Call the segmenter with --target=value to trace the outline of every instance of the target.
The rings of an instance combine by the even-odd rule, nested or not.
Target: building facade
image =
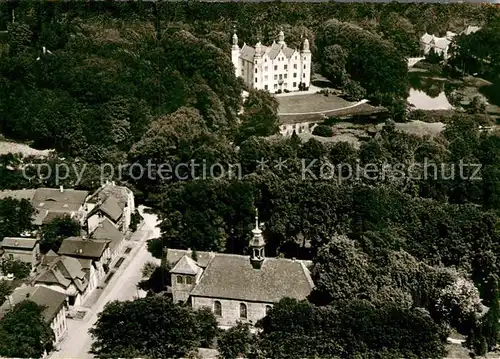
[[[40,249],[39,244],[39,240],[36,238],[10,237],[5,237],[0,243],[0,247],[3,251],[3,258],[22,261],[31,265],[31,269],[35,270],[41,259]]]
[[[244,44],[242,48],[239,47],[237,34],[235,32],[232,39],[232,60],[235,70],[236,76],[242,77],[247,85],[251,88],[267,90],[272,93],[305,90],[309,88],[311,76],[311,52],[309,48],[309,41],[305,39],[300,50],[289,48],[286,44],[283,31],[279,31],[278,42],[274,42],[269,46],[265,46],[258,42],[254,47]]]

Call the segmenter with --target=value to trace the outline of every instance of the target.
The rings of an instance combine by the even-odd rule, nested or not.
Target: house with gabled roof
[[[243,79],[250,88],[267,90],[272,93],[279,93],[283,91],[296,91],[309,88],[311,76],[311,62],[312,56],[309,47],[309,41],[304,39],[301,50],[287,47],[283,31],[279,31],[278,42],[274,42],[269,46],[265,46],[258,42],[255,47],[245,44],[240,48],[238,44],[238,35],[234,33],[232,39],[232,60],[235,70],[235,74]]]
[[[97,285],[93,267],[85,268],[78,259],[66,256],[61,256],[50,250],[43,258],[39,273],[31,283],[35,286],[43,286],[65,294],[68,298],[68,304],[70,307],[75,306],[80,306],[83,302]]]
[[[0,243],[0,247],[3,253],[2,257],[8,259],[19,260],[23,262],[28,263],[31,265],[32,270],[34,270],[40,262],[41,258],[39,240],[38,238],[14,237],[5,237]]]
[[[112,222],[109,218],[104,218],[97,226],[92,233],[89,234],[90,239],[104,240],[109,241],[110,261],[112,261],[122,252],[124,244],[125,236],[123,232],[118,228],[116,224]]]
[[[254,324],[265,316],[275,303],[286,297],[294,298],[299,300],[306,299],[314,287],[309,268],[311,262],[282,258],[266,258],[264,251],[265,242],[256,218],[256,224],[250,244],[250,256],[207,252],[197,252],[195,258],[189,250],[168,249],[166,260],[173,266],[171,270],[172,296],[174,302],[186,302],[196,309],[207,307],[211,309],[215,315],[220,326],[226,328],[233,326],[239,322]]]
[[[25,199],[29,201],[35,209],[35,213],[33,216],[33,223],[36,227],[48,224],[55,218],[61,218],[65,216],[69,216],[82,224],[85,217],[86,209],[86,202],[89,192],[85,191],[70,189],[66,189],[61,185],[59,189],[49,188],[43,188],[24,190],[14,190],[0,191],[0,200],[9,197],[20,200]]]
[[[107,271],[107,267],[111,261],[111,252],[109,246],[111,240],[94,239],[79,237],[70,237],[63,240],[58,251],[59,255],[71,257],[91,264],[91,265],[95,270],[97,281],[103,279]]]
[[[117,185],[113,182],[108,182],[102,186],[88,199],[87,203],[89,210],[85,221],[88,232],[90,233],[94,231],[98,224],[106,218],[112,222],[124,233],[128,230],[131,223],[131,217],[135,210],[135,202],[133,192],[126,187]]]
[[[34,224],[39,226],[50,223],[54,218],[68,216],[74,219],[82,225],[86,210],[85,205],[89,192],[85,191],[70,189],[66,189],[61,186],[59,189],[49,188],[41,188],[37,189],[31,202],[37,212],[34,218]]]
[[[38,286],[34,287],[28,286],[19,287],[14,290],[0,308],[0,319],[10,311],[18,304],[25,300],[29,300],[43,307],[42,315],[45,321],[50,324],[55,336],[54,344],[56,345],[63,340],[67,333],[68,328],[66,318],[66,295],[58,291],[46,287]]]

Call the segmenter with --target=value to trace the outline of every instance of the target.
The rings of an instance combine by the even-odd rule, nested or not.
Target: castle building
[[[267,90],[272,93],[278,93],[282,91],[296,91],[309,88],[311,76],[311,52],[309,48],[309,41],[305,39],[302,46],[302,50],[293,49],[288,47],[285,42],[283,30],[279,32],[277,44],[274,40],[271,46],[265,46],[258,42],[254,47],[244,44],[241,50],[238,45],[238,38],[236,32],[232,36],[232,61],[235,68],[235,75],[243,78],[245,82],[250,88]]]
[[[174,302],[188,302],[195,310],[207,307],[211,309],[216,317],[220,327],[227,328],[235,325],[239,322],[254,324],[265,316],[275,303],[286,297],[302,300],[307,298],[314,286],[308,267],[311,263],[307,261],[281,258],[266,258],[264,251],[265,242],[256,217],[256,224],[250,244],[250,256],[207,252],[197,252],[195,256],[191,251],[170,249],[167,253],[167,260],[173,267],[171,271],[172,297]]]

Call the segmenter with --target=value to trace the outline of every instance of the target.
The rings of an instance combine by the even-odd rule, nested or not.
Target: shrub
[[[331,126],[323,125],[319,125],[315,127],[313,131],[313,135],[315,135],[323,137],[332,137],[333,135],[333,131]]]

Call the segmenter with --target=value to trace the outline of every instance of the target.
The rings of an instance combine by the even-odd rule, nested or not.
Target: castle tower
[[[259,227],[258,211],[256,210],[255,224],[255,228],[252,230],[253,236],[252,240],[250,242],[250,249],[251,251],[250,260],[254,269],[260,269],[265,259],[265,255],[264,251],[265,243],[262,233],[262,231]]]
[[[238,38],[236,33],[235,29],[232,38],[232,45],[231,54],[232,62],[235,68],[235,75],[239,77],[239,61],[240,49],[238,45]]]
[[[300,80],[303,85],[303,87],[308,88],[309,88],[310,84],[311,70],[311,61],[312,55],[309,46],[309,42],[307,38],[305,38],[301,52],[301,78]]]
[[[283,47],[287,46],[286,45],[285,41],[284,40],[284,34],[283,30],[280,30],[278,37],[278,44],[279,44]]]
[[[258,41],[255,47],[254,62],[254,69],[253,73],[254,73],[253,87],[257,89],[261,89],[263,88],[262,83],[263,79],[262,74],[263,67],[262,69],[262,45],[260,41]]]

